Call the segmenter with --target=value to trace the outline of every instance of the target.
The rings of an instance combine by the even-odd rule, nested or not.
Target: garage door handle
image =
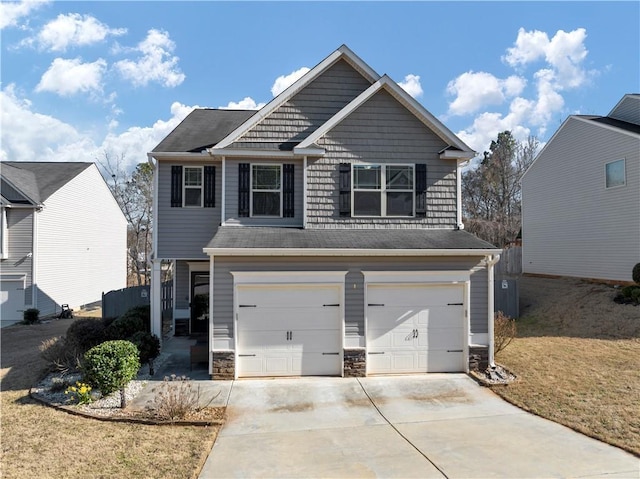
[[[242,304],[238,306],[241,308],[254,308],[258,306],[254,305],[242,305]]]
[[[463,303],[448,303],[449,306],[458,305],[463,306]]]
[[[369,352],[366,354],[373,355],[381,355],[386,353],[384,352]]]
[[[447,350],[447,352],[450,352],[459,353],[463,352],[463,350],[459,349],[461,350]]]
[[[240,354],[237,356],[242,357],[254,357],[257,355],[255,354]]]
[[[323,304],[323,307],[337,307],[341,305],[338,303],[334,304]]]
[[[339,355],[339,352],[323,352],[322,355]]]
[[[370,307],[382,307],[386,305],[382,304],[371,303],[367,305]]]

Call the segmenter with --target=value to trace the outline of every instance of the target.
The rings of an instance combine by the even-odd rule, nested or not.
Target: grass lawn
[[[612,300],[616,292],[613,288],[575,280],[523,277],[520,284],[522,316],[518,323],[518,337],[505,350],[498,354],[496,360],[518,375],[519,380],[511,385],[492,387],[496,393],[522,408],[601,440],[640,455],[640,307],[615,304]]]
[[[47,478],[70,477],[103,478],[119,477],[134,478],[185,478],[196,477],[215,439],[217,431],[216,427],[153,426],[106,422],[74,416],[40,404],[29,398],[28,390],[38,379],[44,365],[39,355],[38,346],[43,339],[64,334],[72,320],[62,320],[44,324],[4,328],[1,333],[1,361],[0,382],[2,457],[0,463],[0,477],[13,478]]]

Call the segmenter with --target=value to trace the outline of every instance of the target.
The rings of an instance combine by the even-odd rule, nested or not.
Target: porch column
[[[215,281],[214,276],[214,257],[212,254],[209,258],[209,338],[208,342],[209,346],[209,373],[210,377],[213,377],[213,361],[214,339],[214,285]]]
[[[162,315],[161,292],[162,287],[161,282],[161,260],[153,259],[152,264],[150,291],[151,295],[150,302],[151,324],[151,333],[157,336],[162,343]]]
[[[500,258],[500,254],[492,255],[487,257],[488,296],[488,344],[489,342],[488,358],[489,366],[492,367],[495,365],[494,360],[494,346],[495,342],[494,333],[494,320],[495,316],[494,293],[494,267]]]

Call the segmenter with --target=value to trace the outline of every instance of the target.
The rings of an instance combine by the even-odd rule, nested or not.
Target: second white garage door
[[[372,284],[367,285],[367,374],[383,374],[429,372],[456,372],[465,370],[464,343],[465,339],[464,290],[463,285],[393,284],[394,285]]]
[[[241,285],[237,287],[237,346],[238,350],[237,367],[239,377],[322,375],[340,375],[342,367],[341,289],[337,286],[316,284],[292,284],[288,285]]]
[[[24,281],[10,281],[2,280],[0,283],[0,326],[7,326],[18,322],[22,320],[25,300]]]

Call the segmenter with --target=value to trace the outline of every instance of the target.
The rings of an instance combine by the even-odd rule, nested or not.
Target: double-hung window
[[[184,193],[183,195],[185,207],[203,207],[203,171],[202,167],[184,167]]]
[[[252,164],[251,175],[251,216],[281,217],[282,205],[282,165],[264,164]]]
[[[625,167],[625,159],[621,159],[607,163],[606,162],[605,169],[605,182],[606,188],[611,188],[615,187],[624,186],[626,182]]]
[[[414,198],[415,194],[414,165],[378,164],[354,164],[353,169],[353,216],[409,217],[414,216]]]

